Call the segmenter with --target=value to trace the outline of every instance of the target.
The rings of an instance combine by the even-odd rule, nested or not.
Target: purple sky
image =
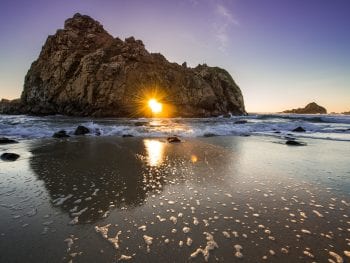
[[[228,70],[239,85],[244,95],[246,107],[249,112],[272,112],[306,105],[308,102],[315,101],[329,110],[338,112],[350,110],[350,0],[344,0],[168,0],[73,0],[52,1],[36,0],[27,1],[13,0],[0,2],[0,98],[19,98],[23,85],[24,77],[32,61],[36,59],[48,35],[63,27],[64,20],[76,13],[86,14],[100,21],[111,34],[123,38],[133,35],[144,42],[149,51],[162,53],[171,61],[181,63],[186,60],[189,66],[195,66],[199,63],[206,63],[211,66],[219,66]]]

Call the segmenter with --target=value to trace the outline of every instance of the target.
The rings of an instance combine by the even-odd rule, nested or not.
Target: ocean
[[[0,115],[0,136],[23,140],[52,137],[53,133],[63,129],[67,131],[71,136],[78,125],[86,126],[92,132],[87,136],[114,136],[131,135],[135,137],[159,137],[176,135],[182,137],[200,137],[236,135],[241,136],[258,135],[278,137],[292,136],[296,138],[306,138],[330,140],[345,141],[350,141],[350,116],[342,115],[299,115],[277,114],[252,114],[248,116],[233,116],[230,118],[219,117],[215,118],[176,118],[170,119],[154,118],[150,119],[142,118],[138,119],[118,118],[104,118],[100,119],[71,117],[57,115],[43,117],[20,115]],[[297,127],[303,127],[307,132],[292,132]]]

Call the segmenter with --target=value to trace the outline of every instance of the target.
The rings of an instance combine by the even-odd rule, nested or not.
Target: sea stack
[[[216,67],[210,67],[204,64],[193,68],[175,63],[170,63],[163,55],[156,53],[149,53],[141,40],[130,37],[124,41],[109,34],[99,22],[88,16],[77,13],[71,18],[65,21],[64,28],[57,30],[56,34],[48,37],[37,60],[33,62],[25,78],[24,89],[22,93],[20,106],[14,107],[2,106],[3,113],[19,112],[39,115],[46,114],[60,114],[76,116],[91,116],[138,117],[147,115],[142,110],[142,100],[146,95],[155,93],[160,94],[162,102],[168,106],[168,117],[208,117],[228,114],[239,115],[246,113],[242,94],[240,89],[226,70]]]
[[[290,110],[283,111],[283,113],[303,114],[327,114],[327,110],[323,107],[319,105],[314,102],[313,102],[311,103],[310,103],[303,108],[299,108]]]

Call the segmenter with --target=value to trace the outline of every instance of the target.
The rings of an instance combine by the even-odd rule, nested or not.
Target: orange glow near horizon
[[[198,157],[195,155],[191,155],[191,159],[192,163],[196,163],[198,161]]]
[[[154,115],[155,114],[161,113],[163,108],[162,103],[159,102],[155,99],[153,98],[148,101],[148,105]]]

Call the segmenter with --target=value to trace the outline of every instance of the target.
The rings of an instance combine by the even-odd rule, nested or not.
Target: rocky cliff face
[[[71,18],[65,21],[64,29],[58,30],[55,35],[49,36],[37,60],[33,62],[25,78],[24,89],[21,97],[22,111],[33,114],[61,114],[83,116],[113,116],[120,117],[147,116],[147,112],[142,111],[144,99],[151,94],[157,93],[158,98],[167,106],[167,115],[172,116],[197,117],[216,116],[222,114],[245,114],[244,102],[241,91],[227,71],[220,68],[200,65],[195,68],[188,68],[185,63],[181,66],[175,63],[170,63],[160,54],[149,53],[142,42],[131,37],[123,41],[108,34],[100,23],[87,16],[76,14]]]
[[[327,110],[324,107],[320,106],[314,102],[310,103],[303,108],[294,109],[290,110],[283,111],[283,113],[287,113],[304,114],[327,114]]]

